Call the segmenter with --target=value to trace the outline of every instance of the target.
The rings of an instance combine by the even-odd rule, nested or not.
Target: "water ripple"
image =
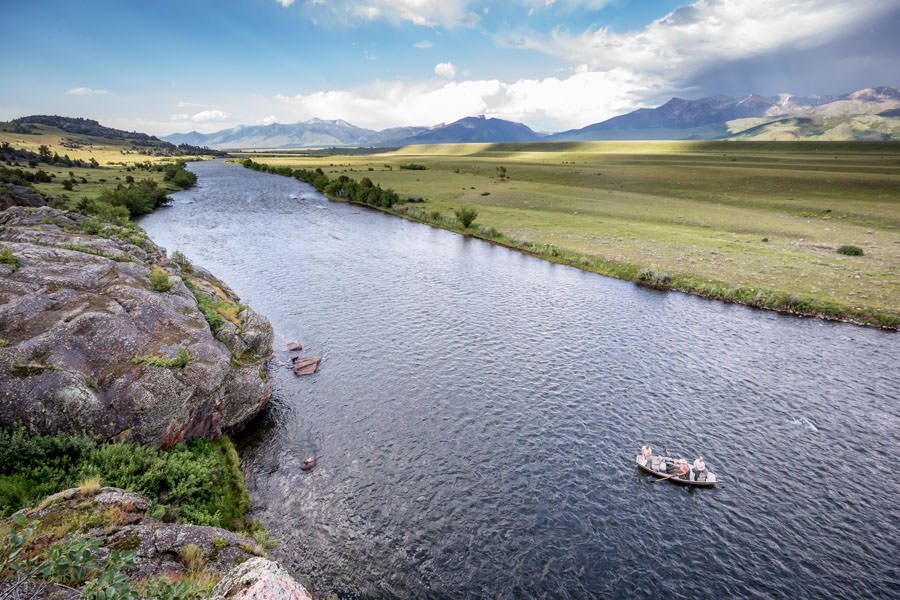
[[[900,429],[898,336],[839,324],[797,319],[643,288],[537,260],[496,246],[328,200],[293,179],[259,174],[217,161],[191,164],[201,183],[141,222],[155,240],[210,269],[271,320],[276,329],[275,391],[271,407],[239,442],[254,511],[282,542],[274,555],[326,591],[359,598],[831,597],[889,597],[898,589],[897,434]],[[691,458],[701,453],[724,482],[715,490],[685,490],[637,473],[632,458],[643,443]],[[284,344],[295,338],[323,360],[317,375],[295,379]],[[307,474],[298,468],[311,453],[319,457],[317,469]]]

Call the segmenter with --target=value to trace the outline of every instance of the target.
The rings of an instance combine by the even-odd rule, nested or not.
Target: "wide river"
[[[190,164],[200,183],[140,222],[156,242],[211,270],[274,324],[276,336],[271,407],[238,440],[254,512],[282,543],[272,553],[290,569],[310,578],[317,590],[353,598],[721,598],[896,597],[900,584],[900,335],[843,324],[791,317],[655,290],[550,263],[507,249],[360,207],[329,201],[303,183],[216,161]],[[701,454],[723,482],[715,489],[688,490],[637,472],[634,459],[643,443],[691,459]],[[323,361],[315,376],[295,377],[285,345],[294,339]],[[301,472],[302,461],[312,454],[319,458],[315,471]]]

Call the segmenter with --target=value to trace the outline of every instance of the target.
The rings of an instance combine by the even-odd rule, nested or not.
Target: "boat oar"
[[[656,482],[660,481],[674,477],[679,474],[674,474],[664,477],[654,480],[654,482]]]

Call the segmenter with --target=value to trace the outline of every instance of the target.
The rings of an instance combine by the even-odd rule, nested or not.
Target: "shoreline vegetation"
[[[230,160],[250,169],[295,178],[311,185],[332,200],[350,202],[510,248],[547,260],[646,286],[793,315],[819,318],[893,330],[900,330],[900,316],[890,275],[900,263],[900,222],[894,204],[900,176],[895,160],[900,154],[900,144],[724,143],[467,144],[410,147],[382,155],[322,156],[262,154],[269,162],[256,162],[257,153],[244,153]],[[847,285],[839,279],[859,280],[865,263],[879,261],[866,275],[876,274],[871,288],[882,293],[879,303],[846,301],[859,293],[860,284]],[[882,238],[874,249],[871,239],[848,255],[845,247],[856,238],[838,243],[813,237],[817,231]],[[787,178],[793,195],[809,194],[795,205],[774,189]],[[821,290],[820,273],[827,273],[838,290],[831,294],[808,292]],[[859,188],[857,173],[876,182]],[[737,266],[720,270],[707,268],[716,263]],[[794,187],[804,181],[811,186],[805,192]],[[626,241],[628,251],[616,245]]]

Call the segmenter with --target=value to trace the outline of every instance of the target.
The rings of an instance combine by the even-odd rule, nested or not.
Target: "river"
[[[897,334],[818,320],[790,317],[636,286],[360,207],[329,201],[303,183],[216,161],[189,164],[199,185],[174,195],[173,204],[141,219],[140,225],[170,253],[177,249],[224,280],[250,305],[270,318],[276,332],[273,400],[265,413],[238,441],[254,512],[281,542],[271,553],[292,570],[309,577],[318,590],[347,598],[548,598],[891,597],[900,586],[900,459],[900,338]],[[637,472],[634,459],[642,443],[691,459],[700,454],[723,482],[715,489],[688,490]],[[295,339],[323,362],[311,377],[294,377],[285,345]],[[312,454],[319,458],[315,471],[301,472],[302,461]]]

